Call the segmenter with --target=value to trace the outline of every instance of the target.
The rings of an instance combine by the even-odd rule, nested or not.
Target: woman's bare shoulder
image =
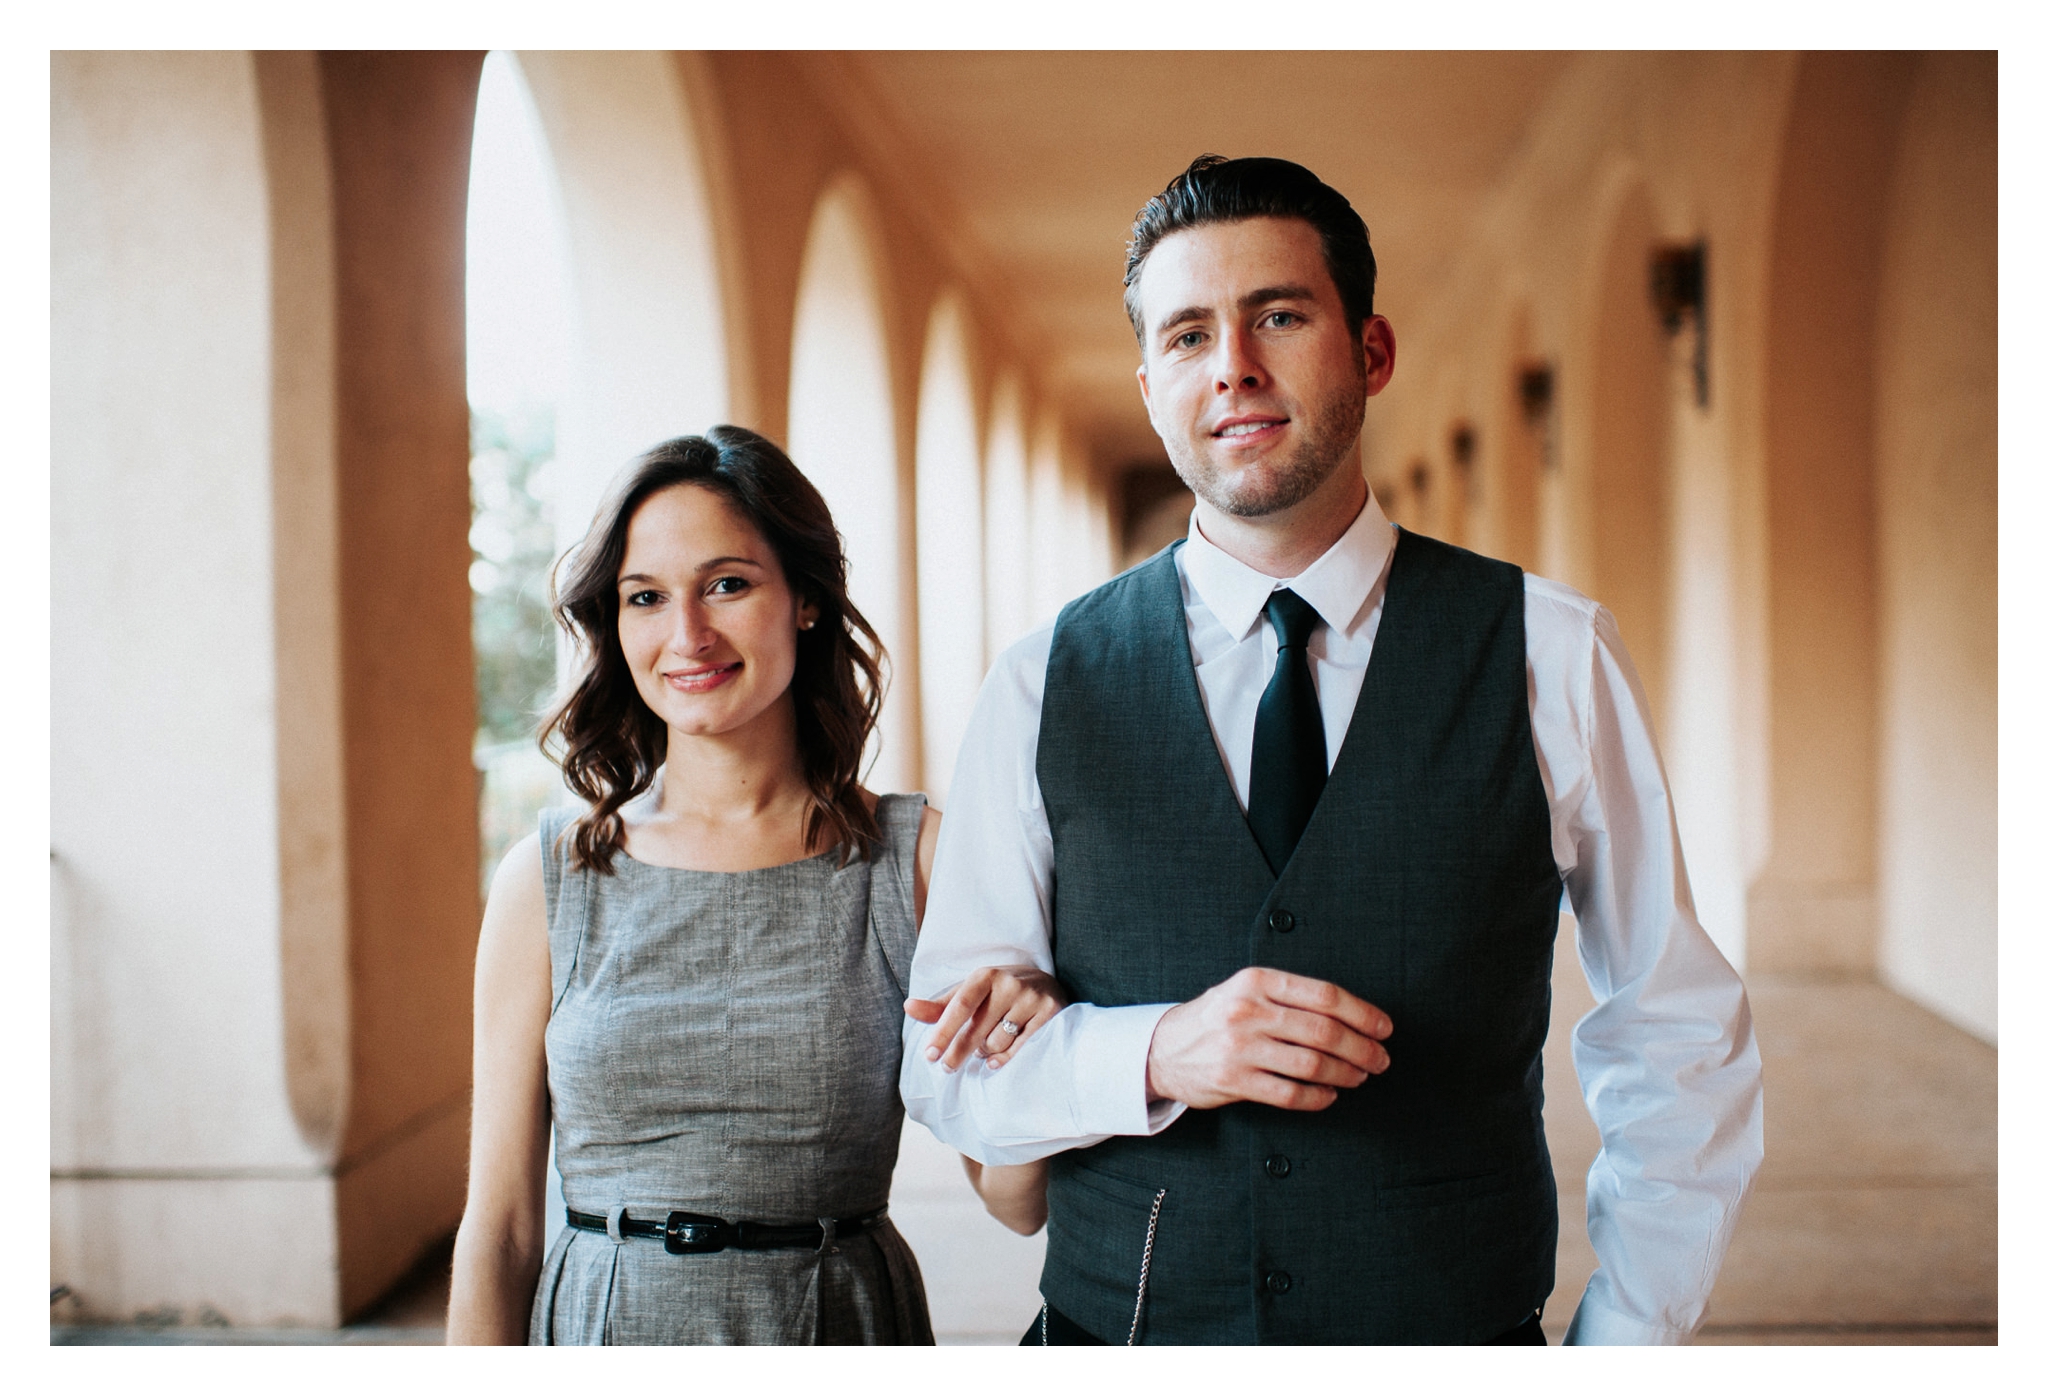
[[[536,832],[521,838],[508,849],[494,873],[485,908],[484,932],[487,937],[497,928],[538,926],[544,934],[546,923],[546,900],[540,835]]]

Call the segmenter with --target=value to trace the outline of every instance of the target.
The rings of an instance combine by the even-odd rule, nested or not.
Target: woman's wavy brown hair
[[[620,807],[647,790],[667,754],[667,726],[640,697],[618,639],[618,579],[632,519],[643,502],[658,492],[686,483],[712,490],[738,509],[768,541],[798,599],[817,607],[816,624],[799,633],[792,683],[798,750],[811,803],[805,826],[807,846],[838,846],[844,862],[868,856],[880,832],[859,786],[861,755],[878,718],[888,657],[875,631],[848,598],[843,544],[822,495],[773,442],[744,428],[723,424],[700,436],[679,437],[648,450],[620,475],[582,542],[558,564],[554,584],[553,613],[576,644],[581,669],[575,685],[546,718],[540,733],[542,748],[562,769],[567,785],[592,807],[573,824],[573,864],[609,873],[626,835]]]

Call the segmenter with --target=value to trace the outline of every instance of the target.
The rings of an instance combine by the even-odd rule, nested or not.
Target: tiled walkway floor
[[[1699,1341],[1707,1344],[1996,1342],[1996,1052],[1898,996],[1870,983],[1764,976],[1749,984],[1765,1066],[1766,1162],[1728,1253]],[[1019,1238],[986,1216],[965,1181],[956,1155],[914,1124],[906,1129],[891,1210],[922,1265],[941,1343],[1013,1345],[1035,1314],[1043,1237]],[[1561,1235],[1556,1291],[1544,1324],[1554,1342],[1561,1336],[1594,1264],[1584,1227],[1583,1179],[1598,1142],[1577,1093],[1568,1046],[1570,1026],[1591,1004],[1568,948],[1561,962],[1546,1070],[1550,1090],[1549,1131],[1560,1191]],[[447,1294],[444,1251],[364,1323],[340,1333],[52,1328],[55,1342],[437,1342]]]
[[[1996,1341],[1996,1052],[1912,1003],[1869,982],[1753,976],[1748,987],[1764,1066],[1766,1158],[1729,1248],[1698,1343],[1992,1343]],[[1556,1290],[1544,1325],[1554,1341],[1561,1336],[1595,1263],[1584,1227],[1584,1177],[1599,1144],[1569,1066],[1569,1025],[1591,1007],[1590,996],[1568,957],[1557,978],[1556,1007],[1546,1057],[1549,1132],[1560,1196],[1561,1239]]]

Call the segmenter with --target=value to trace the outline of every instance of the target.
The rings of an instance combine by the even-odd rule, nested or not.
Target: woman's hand
[[[937,1061],[949,1071],[957,1070],[973,1053],[986,1057],[992,1070],[1006,1064],[1029,1038],[1068,1003],[1059,981],[1029,964],[978,968],[959,985],[932,1000],[911,999],[905,1005],[906,1014],[917,1021],[938,1024],[926,1051],[927,1060]]]

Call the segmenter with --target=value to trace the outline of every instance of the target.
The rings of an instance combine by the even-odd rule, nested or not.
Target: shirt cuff
[[[1563,1339],[1564,1345],[1605,1345],[1672,1346],[1685,1344],[1691,1336],[1689,1332],[1646,1323],[1601,1304],[1593,1296],[1590,1290],[1581,1302]]]
[[[1147,1102],[1146,1081],[1150,1044],[1159,1021],[1175,1004],[1165,1003],[1108,1008],[1081,1003],[1064,1011],[1079,1015],[1071,1025],[1077,1134],[1152,1136],[1169,1126],[1187,1107],[1179,1101]]]

